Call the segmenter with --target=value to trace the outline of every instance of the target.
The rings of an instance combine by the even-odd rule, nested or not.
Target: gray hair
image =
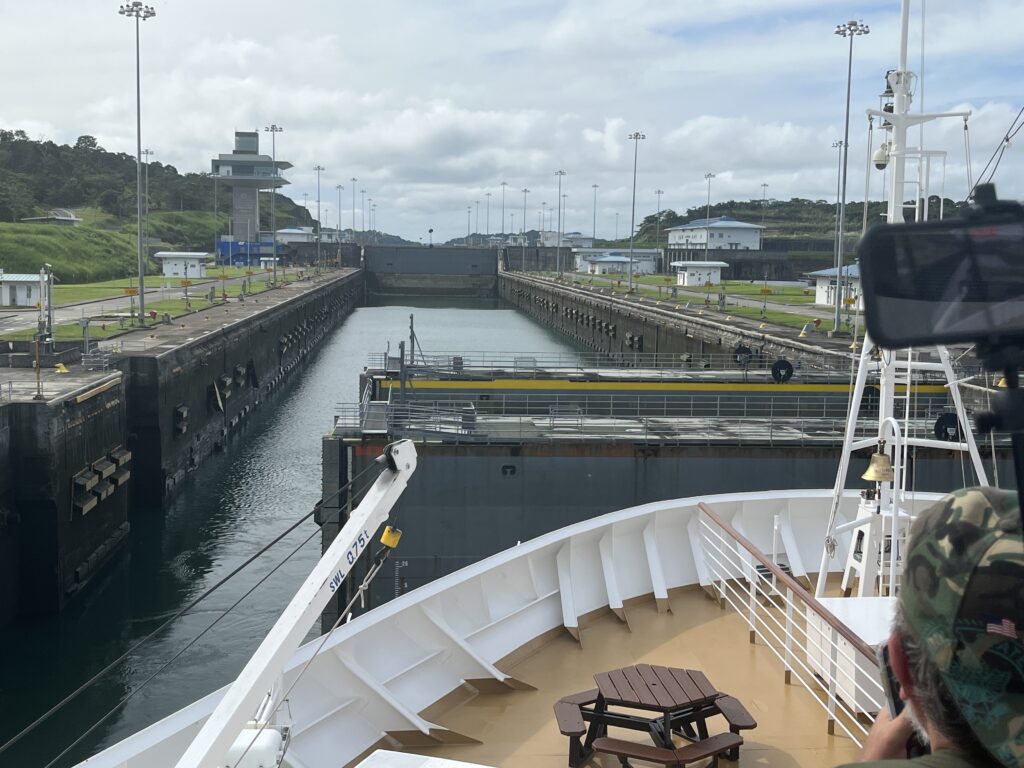
[[[893,623],[893,631],[902,643],[914,689],[914,700],[932,728],[940,733],[953,744],[969,754],[973,763],[990,764],[993,758],[978,739],[963,716],[958,705],[949,692],[938,667],[926,654],[905,619],[902,604],[898,601]]]

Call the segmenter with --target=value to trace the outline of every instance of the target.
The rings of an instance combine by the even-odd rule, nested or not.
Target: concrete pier
[[[105,368],[91,371],[80,363],[68,363],[65,374],[44,363],[37,378],[34,368],[2,368],[0,381],[0,625],[21,618],[55,613],[96,575],[127,540],[131,514],[158,514],[188,472],[224,445],[248,417],[314,352],[320,343],[362,300],[363,272],[345,269],[151,326],[103,342],[104,355],[94,355],[89,364]]]
[[[91,372],[78,369],[63,375],[52,369],[41,369],[38,386],[34,369],[5,369],[0,394],[0,585],[0,625],[18,617],[55,612],[91,579],[116,552],[128,533],[128,485],[132,472],[132,454],[125,446],[126,418],[124,379],[119,371]]]

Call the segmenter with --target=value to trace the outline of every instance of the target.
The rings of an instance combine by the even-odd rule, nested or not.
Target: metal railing
[[[702,445],[742,445],[832,446],[841,444],[846,427],[845,417],[797,417],[777,415],[764,418],[713,416],[601,416],[585,414],[570,406],[551,409],[547,414],[517,415],[497,415],[480,411],[472,403],[461,409],[450,409],[372,401],[370,403],[342,405],[336,409],[335,429],[345,431],[365,430],[369,413],[374,415],[375,432],[385,431],[393,437],[430,438],[449,443],[526,443],[595,440],[614,442]],[[858,439],[877,436],[877,421],[867,418],[858,422],[855,435]],[[923,430],[928,424],[920,423],[918,427]]]
[[[547,353],[521,353],[501,351],[468,351],[459,353],[441,352],[417,352],[410,364],[410,370],[421,372],[425,370],[439,374],[460,375],[468,372],[497,371],[526,377],[547,372],[580,373],[590,370],[643,369],[653,377],[674,375],[681,371],[718,370],[743,370],[734,352],[710,353],[667,353],[625,352],[608,354],[583,352]],[[845,361],[838,361],[834,355],[799,353],[786,356],[799,374],[801,370],[823,373],[838,381],[849,381],[850,365]],[[770,367],[780,357],[754,353],[748,367],[751,374],[758,372],[770,378]],[[372,370],[385,370],[388,353],[369,353],[366,365]]]
[[[567,394],[507,393],[486,394],[471,400],[457,394],[410,397],[409,406],[440,411],[459,411],[472,405],[480,415],[515,416],[544,415],[556,410],[577,412],[585,416],[633,418],[656,417],[665,419],[682,418],[814,418],[843,419],[848,412],[847,392],[839,392],[832,395],[795,395],[736,393],[723,392],[666,394]],[[937,417],[953,410],[944,396],[934,397],[920,397],[911,403],[910,418],[925,421],[930,434]],[[872,409],[864,407],[865,416],[870,415]],[[387,390],[388,397],[396,390],[392,387]]]
[[[729,605],[743,617],[750,629],[750,642],[762,642],[783,664],[786,684],[796,679],[827,713],[829,733],[835,733],[836,727],[861,746],[876,713],[886,704],[874,650],[817,600],[797,581],[709,508],[701,502],[699,521],[700,537],[709,588],[722,605]]]

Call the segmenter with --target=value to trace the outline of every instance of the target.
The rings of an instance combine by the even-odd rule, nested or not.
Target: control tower
[[[259,191],[269,189],[273,190],[289,183],[280,175],[281,171],[291,168],[291,163],[279,160],[275,161],[271,156],[259,154],[259,133],[255,131],[236,131],[234,150],[229,154],[221,154],[212,160],[211,171],[217,182],[230,188],[232,192],[232,212],[229,244],[223,251],[230,255],[233,245],[236,249],[239,243],[254,243],[257,252],[261,252]],[[268,236],[267,253],[271,251],[270,238]],[[218,252],[223,249],[218,241]]]

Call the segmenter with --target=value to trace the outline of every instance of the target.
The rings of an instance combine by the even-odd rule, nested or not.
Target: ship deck
[[[689,587],[670,592],[671,613],[658,613],[652,600],[642,599],[624,608],[628,626],[610,612],[602,612],[581,624],[581,643],[560,630],[505,659],[499,667],[533,689],[487,692],[463,688],[425,712],[428,719],[476,742],[435,746],[404,746],[405,751],[492,766],[566,766],[568,750],[566,737],[560,735],[553,713],[553,704],[564,695],[594,687],[592,674],[638,662],[701,669],[718,689],[736,696],[755,717],[759,727],[745,733],[738,764],[723,760],[723,765],[762,765],[780,768],[818,768],[854,760],[859,748],[846,736],[828,734],[826,712],[802,686],[785,684],[783,666],[768,648],[748,642],[748,627],[737,613],[722,609],[699,588]],[[589,765],[611,768],[619,764],[614,757],[596,756]],[[640,734],[623,732],[610,734],[640,741]],[[723,722],[711,721],[711,729],[728,730]]]

